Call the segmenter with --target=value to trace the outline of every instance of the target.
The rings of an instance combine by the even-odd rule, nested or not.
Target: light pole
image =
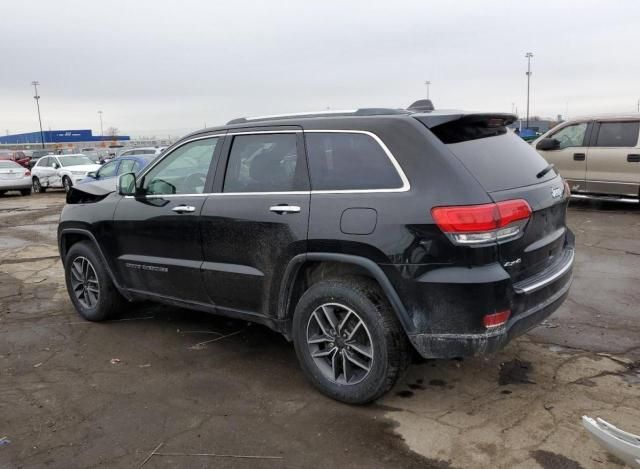
[[[425,80],[425,83],[427,90],[426,98],[429,99],[429,89],[431,82],[427,80],[426,82]]]
[[[103,131],[103,122],[102,117],[103,111],[100,110],[98,111],[100,122],[101,137],[103,137],[104,136]]]
[[[533,57],[533,53],[527,52],[525,56],[528,62],[526,76],[527,74],[527,99],[526,122],[526,127],[528,130],[529,126],[530,104],[530,78],[532,73],[531,70],[531,58]]]
[[[34,87],[35,95],[34,94],[34,99],[36,100],[40,131],[41,141],[41,146],[44,150],[45,147],[44,138],[42,127],[41,117],[39,103],[40,96],[38,94],[37,86],[39,85],[39,81],[34,81],[31,83]]]

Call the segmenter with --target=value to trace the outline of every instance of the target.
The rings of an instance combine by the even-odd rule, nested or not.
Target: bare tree
[[[118,136],[119,132],[119,129],[115,127],[109,127],[106,131],[105,133],[107,136],[114,137]]]

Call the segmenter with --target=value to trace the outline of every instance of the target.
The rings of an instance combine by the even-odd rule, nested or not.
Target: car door
[[[553,138],[559,141],[560,145],[557,149],[544,151],[539,149],[536,150],[550,163],[555,165],[555,167],[568,182],[573,192],[586,192],[587,188],[585,183],[587,163],[587,157],[588,139],[592,124],[586,121],[584,122],[574,122],[564,126],[548,135],[547,138]]]
[[[37,167],[36,176],[40,182],[41,186],[46,187],[50,186],[50,181],[55,172],[53,165],[55,161],[54,157],[46,157],[37,163]]]
[[[208,195],[202,211],[201,228],[204,254],[203,277],[207,293],[218,308],[253,315],[267,316],[275,314],[281,278],[290,260],[296,255],[306,251],[310,196],[308,175],[301,130],[297,127],[279,128],[238,131],[227,135],[220,167],[216,174],[215,193]]]
[[[48,168],[48,177],[47,179],[49,187],[62,187],[62,178],[59,173],[59,170],[63,167],[58,157],[52,156],[50,159],[50,165]]]
[[[638,197],[640,185],[640,148],[638,144],[640,129],[640,120],[618,120],[616,121],[600,121],[595,123],[590,146],[587,153],[586,183],[588,192],[592,193],[613,195]]]
[[[112,257],[116,258],[117,268],[126,287],[137,292],[159,297],[192,302],[209,302],[201,280],[202,250],[199,226],[200,213],[212,180],[216,162],[221,148],[222,134],[193,137],[180,143],[160,160],[139,176],[139,195],[122,197],[114,213]]]

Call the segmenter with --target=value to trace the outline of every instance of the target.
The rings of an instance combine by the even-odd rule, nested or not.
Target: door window
[[[136,161],[127,159],[128,160],[122,160],[118,169],[118,174],[124,174],[128,173],[135,172],[134,167],[136,163]]]
[[[551,135],[551,138],[557,139],[560,143],[559,149],[563,149],[569,147],[578,147],[585,146],[584,142],[586,130],[588,125],[587,123],[579,123],[570,125],[563,128]]]
[[[297,137],[295,133],[269,134],[243,135],[234,137],[228,161],[223,190],[225,192],[283,192],[299,190],[306,190],[308,184],[303,180],[307,177],[304,171],[304,165],[299,164],[299,155],[297,149]]]
[[[116,175],[117,166],[118,162],[117,161],[113,161],[104,165],[103,167],[99,169],[98,174],[98,176],[104,178],[111,177]]]
[[[50,167],[51,165],[51,160],[53,160],[49,157],[45,157],[38,161],[37,166],[40,167]]]
[[[144,192],[148,195],[193,194],[200,194],[204,192],[205,182],[210,169],[219,137],[214,137],[189,142],[177,148],[169,154],[146,174],[143,186]]]
[[[357,133],[309,133],[305,134],[306,144],[309,160],[312,190],[350,190],[395,189],[402,187],[402,180],[382,147],[369,135]]]
[[[598,134],[595,145],[597,147],[635,147],[638,141],[638,137],[640,129],[640,122],[604,122],[600,123]]]

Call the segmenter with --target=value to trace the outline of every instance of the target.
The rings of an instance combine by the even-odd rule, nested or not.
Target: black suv
[[[57,231],[69,295],[77,311],[87,320],[103,321],[121,310],[127,301],[152,300],[264,324],[293,341],[301,366],[311,382],[325,394],[347,403],[366,403],[387,392],[410,361],[413,348],[425,358],[446,358],[493,352],[548,317],[566,298],[571,282],[575,238],[564,222],[570,190],[549,164],[508,128],[515,115],[432,111],[419,105],[404,110],[382,109],[237,119],[225,126],[198,131],[177,142],[140,174],[122,174],[114,191],[84,196],[70,194]]]

